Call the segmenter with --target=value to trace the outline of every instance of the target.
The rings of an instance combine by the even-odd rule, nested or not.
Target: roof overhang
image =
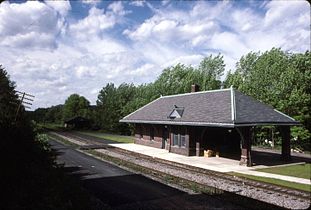
[[[193,122],[175,121],[155,121],[137,120],[125,120],[123,119],[118,122],[131,123],[136,123],[151,124],[155,124],[172,125],[181,125],[196,126],[200,126],[217,127],[224,127],[233,128],[234,126],[234,124],[230,123],[215,123],[209,122]]]
[[[275,122],[263,122],[253,123],[249,122],[243,123],[225,123],[205,122],[195,122],[175,121],[161,121],[133,120],[129,120],[123,119],[118,122],[129,123],[134,123],[153,124],[173,125],[178,125],[197,126],[216,127],[225,127],[229,128],[240,127],[259,126],[297,126],[301,125],[300,123],[296,122],[289,123]]]

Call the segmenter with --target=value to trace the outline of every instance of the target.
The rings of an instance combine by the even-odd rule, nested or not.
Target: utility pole
[[[28,94],[24,92],[16,91],[17,94],[19,98],[19,102],[15,117],[15,122],[17,122],[18,115],[20,111],[22,104],[25,108],[26,109],[30,109],[32,104],[31,102],[35,100],[33,99],[35,96]]]

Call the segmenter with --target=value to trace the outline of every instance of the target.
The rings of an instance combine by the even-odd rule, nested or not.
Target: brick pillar
[[[237,128],[238,133],[240,134],[241,140],[241,154],[240,165],[244,165],[249,167],[252,166],[251,155],[251,127],[240,127],[242,128]]]
[[[279,128],[282,139],[282,144],[281,159],[287,161],[291,160],[290,143],[290,127],[288,126],[280,126]]]

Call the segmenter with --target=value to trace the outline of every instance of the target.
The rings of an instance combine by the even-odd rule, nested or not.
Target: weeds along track
[[[88,137],[84,135],[80,135],[76,133],[64,132],[58,132],[59,135],[82,143],[80,149],[89,150],[94,150],[99,153],[126,161],[148,169],[151,174],[153,170],[159,177],[159,174],[164,177],[167,175],[180,178],[184,180],[188,180],[201,186],[205,186],[205,191],[215,192],[218,190],[233,193],[251,198],[275,205],[282,207],[293,209],[307,209],[310,205],[310,193],[298,190],[296,190],[271,184],[254,181],[248,179],[210,170],[200,168],[171,161],[161,159],[134,152],[105,144],[102,144],[103,140],[92,137]]]

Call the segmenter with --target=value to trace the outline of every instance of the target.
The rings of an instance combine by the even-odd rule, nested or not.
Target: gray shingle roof
[[[171,124],[182,125],[215,126],[230,127],[250,125],[272,124],[279,125],[294,125],[299,123],[290,117],[250,97],[245,95],[238,91],[232,88],[226,89],[199,92],[175,95],[161,97],[148,104],[123,118],[120,122],[135,123]],[[181,118],[169,118],[169,116],[176,107],[183,107],[184,110]]]

